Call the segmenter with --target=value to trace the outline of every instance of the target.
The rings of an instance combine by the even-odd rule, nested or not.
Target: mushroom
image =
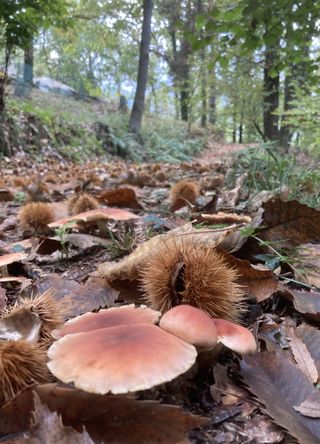
[[[102,394],[111,393],[118,394],[147,389],[159,384],[170,381],[188,370],[195,362],[197,355],[195,347],[179,338],[165,331],[154,325],[141,324],[123,325],[78,333],[66,335],[52,345],[48,352],[49,361],[48,366],[50,370],[57,378],[66,383],[73,382],[77,388],[93,393]]]
[[[117,307],[113,307],[108,309],[103,309],[96,313],[89,312],[72,319],[66,322],[61,329],[55,330],[52,335],[57,339],[69,334],[84,332],[121,325],[138,324],[142,323],[151,324],[156,323],[161,315],[161,313],[144,306],[137,308],[135,308],[134,304]]]
[[[256,352],[257,346],[256,341],[251,331],[244,327],[227,320],[221,319],[213,319],[214,325],[216,326],[218,333],[218,341],[230,349],[238,353],[243,354],[248,354]]]
[[[227,320],[215,318],[211,318],[206,313],[199,309],[188,305],[178,305],[166,312],[162,317],[159,324],[161,328],[181,338],[197,347],[201,351],[213,349],[219,342],[234,351],[243,354],[256,352],[256,342],[252,333],[246,328]]]
[[[211,318],[204,311],[189,305],[178,305],[166,312],[162,317],[158,325],[163,329],[173,334],[195,346],[197,349],[202,351],[212,349],[217,344],[218,338],[218,334],[217,329]]]

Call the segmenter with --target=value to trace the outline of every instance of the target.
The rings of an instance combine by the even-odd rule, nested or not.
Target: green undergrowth
[[[247,173],[247,178],[244,185],[250,195],[259,193],[264,190],[275,192],[276,194],[285,195],[287,200],[291,200],[296,199],[303,203],[316,208],[320,208],[320,169],[319,164],[316,159],[310,154],[292,151],[292,153],[285,154],[273,143],[265,143],[255,147],[251,147],[244,150],[239,153],[234,162],[233,175],[235,176]]]
[[[105,102],[87,102],[35,91],[30,98],[22,100],[11,97],[8,101],[7,112],[9,116],[15,120],[23,132],[24,126],[30,135],[30,125],[39,136],[25,138],[23,149],[31,154],[40,155],[44,143],[48,142],[51,148],[56,150],[65,157],[75,161],[84,160],[98,155],[119,156],[129,161],[141,162],[146,161],[175,162],[188,161],[203,148],[204,136],[192,136],[188,131],[187,123],[178,121],[161,119],[157,116],[144,116],[140,137],[128,133],[128,123],[129,115],[120,113],[116,110],[116,106]],[[13,148],[21,149],[21,145]]]

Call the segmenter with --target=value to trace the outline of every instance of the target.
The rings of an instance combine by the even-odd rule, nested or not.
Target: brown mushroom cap
[[[103,309],[96,313],[89,312],[83,315],[78,316],[66,322],[62,328],[53,332],[53,336],[57,339],[69,334],[84,332],[123,325],[136,324],[140,324],[144,323],[148,324],[152,324],[156,323],[161,315],[162,314],[145,306],[137,307],[132,304],[118,307],[114,307],[107,309]]]
[[[218,333],[215,325],[212,320],[204,311],[189,305],[179,305],[172,308],[163,315],[160,321],[159,326],[163,329],[175,335],[200,349],[206,349],[206,350],[214,348],[218,341]]]
[[[256,341],[251,331],[244,327],[223,319],[212,319],[217,329],[218,333],[218,342],[220,342],[230,349],[241,354],[245,354],[254,353],[257,347]]]
[[[93,393],[102,394],[110,392],[116,394],[132,392],[139,390],[148,389],[154,386],[171,380],[188,370],[195,362],[197,355],[196,349],[191,345],[156,326],[144,324],[135,324],[106,328],[83,333],[78,333],[65,336],[53,344],[48,351],[50,361],[47,366],[57,378],[66,383],[74,382],[77,388]]]

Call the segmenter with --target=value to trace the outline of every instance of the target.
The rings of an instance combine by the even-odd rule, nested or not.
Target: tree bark
[[[264,102],[263,118],[264,134],[267,140],[279,140],[279,117],[274,113],[277,111],[279,104],[279,92],[280,78],[278,72],[275,77],[270,75],[270,71],[273,66],[275,66],[276,58],[276,47],[267,47],[265,51],[264,76],[263,84]]]
[[[140,132],[142,117],[144,109],[145,95],[148,77],[149,57],[151,34],[151,23],[153,4],[153,0],[143,0],[143,22],[140,46],[139,64],[138,71],[137,84],[134,102],[130,117],[129,126],[129,132],[136,134]]]
[[[33,39],[31,36],[30,41],[28,47],[25,49],[24,54],[24,68],[23,79],[24,83],[30,87],[32,87],[33,83],[33,70],[34,58],[33,43]]]

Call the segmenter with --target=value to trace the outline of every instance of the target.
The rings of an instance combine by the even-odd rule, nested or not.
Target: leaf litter
[[[188,164],[174,165],[156,164],[128,165],[121,161],[106,163],[91,161],[81,166],[60,161],[38,164],[26,156],[14,165],[18,178],[13,179],[6,159],[0,161],[5,185],[1,192],[0,245],[0,282],[1,336],[0,359],[26,371],[24,380],[16,379],[18,373],[1,370],[0,385],[9,378],[13,391],[7,393],[0,411],[0,437],[3,442],[90,442],[139,443],[291,442],[292,436],[302,444],[320,442],[319,384],[320,336],[318,326],[320,313],[318,244],[320,211],[294,201],[288,201],[269,195],[244,197],[243,188],[247,175],[238,176],[232,185],[225,180],[228,164],[213,162],[209,156]],[[77,389],[71,384],[45,384],[48,376],[55,381],[46,368],[46,354],[53,341],[54,312],[59,306],[59,325],[80,315],[134,303],[140,306],[151,303],[144,284],[145,268],[151,256],[164,246],[169,254],[179,243],[195,251],[215,250],[244,294],[240,322],[254,333],[258,346],[256,354],[242,357],[220,345],[209,351],[197,351],[197,361],[188,371],[169,382],[125,395],[100,395]],[[213,287],[205,286],[197,293],[195,256],[177,248],[167,279],[165,273],[150,273],[162,289],[164,299],[173,294],[173,305],[185,303],[201,307],[201,299],[210,298],[218,304]],[[25,191],[26,203],[42,202],[41,215],[37,205],[21,213],[22,203],[14,198]],[[51,300],[46,310],[31,301],[49,292]],[[228,319],[239,312],[239,307],[226,310],[220,307],[221,318]],[[85,342],[95,341],[99,334],[90,334]],[[160,327],[152,326],[141,329],[156,332]],[[139,335],[139,327],[133,327],[132,334]],[[33,370],[37,362],[43,374]],[[25,307],[12,309],[25,300]],[[70,333],[71,343],[78,343]],[[205,266],[215,267],[214,260]],[[46,211],[51,220],[42,217]],[[91,342],[93,351],[98,344]],[[8,344],[13,352],[8,355]],[[77,347],[72,352],[76,357]]]

